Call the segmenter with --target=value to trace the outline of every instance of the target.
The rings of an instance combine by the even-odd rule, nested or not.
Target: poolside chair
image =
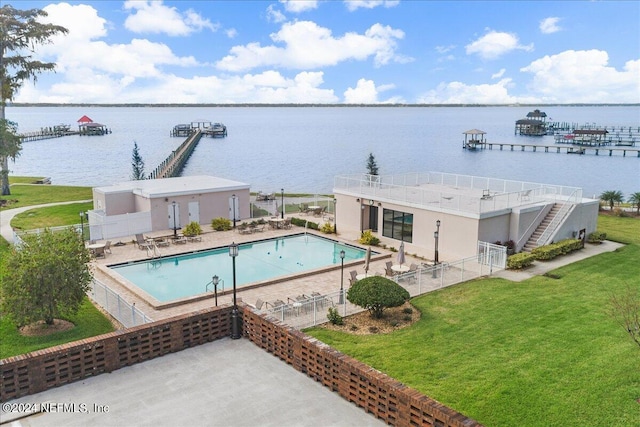
[[[350,276],[349,283],[351,287],[357,280],[357,271],[354,270],[349,272]]]
[[[408,279],[411,280],[415,281],[417,279],[418,269],[419,266],[416,264],[411,262],[409,270],[409,274],[407,276]]]
[[[260,310],[264,304],[264,301],[259,298],[256,300],[255,307],[256,309]]]
[[[395,276],[395,272],[391,269],[392,265],[393,265],[391,261],[387,261],[385,264],[385,275],[391,277]]]
[[[109,240],[105,242],[104,252],[107,253],[111,254],[112,252],[110,248],[111,244],[111,241]]]
[[[150,247],[150,245],[146,240],[142,234],[137,234],[135,235],[136,239],[136,243],[138,246],[140,250],[144,250]]]
[[[292,228],[291,219],[289,218],[285,218],[283,224],[283,228],[286,229],[290,229]]]

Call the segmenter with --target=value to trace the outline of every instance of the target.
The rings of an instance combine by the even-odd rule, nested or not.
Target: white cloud
[[[225,32],[226,36],[231,39],[236,37],[238,34],[237,30],[233,28],[229,28],[231,29],[226,29]]]
[[[124,3],[124,9],[133,11],[133,13],[127,17],[124,24],[127,29],[135,33],[145,33],[156,34],[163,33],[172,36],[186,36],[194,32],[204,29],[208,29],[212,31],[217,31],[218,25],[212,23],[194,11],[190,9],[183,13],[179,12],[177,8],[165,6],[161,0],[148,0],[144,1],[134,0],[129,0]]]
[[[514,34],[503,32],[497,32],[492,30],[486,34],[466,46],[466,50],[467,54],[476,54],[485,59],[495,59],[508,53],[514,50],[522,50],[529,51],[533,50],[533,44],[526,46],[520,45],[519,42],[518,37]]]
[[[286,17],[281,11],[277,10],[275,5],[273,4],[272,4],[267,7],[267,21],[276,23],[280,23],[286,21]]]
[[[439,54],[444,54],[449,52],[454,49],[455,49],[456,46],[454,45],[450,45],[446,46],[436,46],[435,49]]]
[[[371,9],[381,6],[388,8],[397,6],[401,2],[398,0],[344,0],[345,5],[349,11],[354,11],[360,8]]]
[[[85,5],[79,5],[73,6],[67,3],[60,3],[46,6],[42,9],[47,12],[48,16],[41,19],[42,22],[51,23],[63,26],[69,30],[67,35],[53,37],[51,45],[44,45],[51,47],[63,43],[69,43],[82,42],[107,36],[107,21],[103,18],[99,17],[97,12],[93,7]]]
[[[495,79],[500,78],[503,76],[506,71],[507,70],[503,68],[496,73],[494,73],[491,77],[491,79]]]
[[[600,50],[579,51],[569,50],[555,55],[545,56],[520,69],[520,71],[533,74],[533,79],[528,89],[535,96],[545,102],[598,103],[640,103],[640,59],[627,61],[623,69],[619,71],[612,67],[608,66],[608,53]]]
[[[395,88],[394,84],[376,86],[374,81],[363,78],[359,79],[355,88],[349,87],[344,93],[344,103],[349,104],[367,104],[390,103],[405,103],[405,100],[398,97],[394,97],[383,101],[379,101],[379,94],[385,91]]]
[[[412,60],[395,53],[397,47],[396,40],[404,38],[404,32],[374,23],[364,34],[348,33],[339,38],[333,37],[330,30],[310,21],[299,21],[284,24],[278,32],[271,35],[273,42],[283,44],[283,48],[275,45],[262,46],[258,43],[252,43],[242,46],[236,46],[231,49],[229,54],[216,63],[217,67],[223,70],[236,72],[261,67],[283,67],[297,69],[305,69],[336,65],[340,62],[348,60],[357,60],[362,61],[373,55],[375,66],[381,66],[391,61],[406,62]]]
[[[557,25],[561,18],[555,17],[550,17],[543,19],[540,23],[539,28],[542,34],[551,34],[559,31],[562,29]]]
[[[504,79],[494,84],[468,85],[462,82],[452,82],[439,84],[437,88],[428,92],[418,98],[417,103],[436,104],[494,104],[511,103],[516,102],[516,98],[508,94],[508,89],[512,84],[511,79]]]
[[[279,0],[279,2],[283,4],[286,11],[293,13],[299,13],[318,8],[318,0]]]

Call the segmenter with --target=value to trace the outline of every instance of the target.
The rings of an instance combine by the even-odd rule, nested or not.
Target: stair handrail
[[[552,233],[556,231],[558,227],[562,222],[574,204],[569,202],[574,198],[579,189],[575,189],[572,193],[564,202],[554,216],[550,222],[536,242],[536,244],[538,247],[543,245],[547,243]]]
[[[531,223],[527,229],[518,240],[516,243],[516,250],[522,249],[521,243],[527,239],[529,239],[535,230],[535,227],[539,226],[543,219],[541,216],[546,215],[548,211],[545,212],[545,207],[544,205],[538,214]]]

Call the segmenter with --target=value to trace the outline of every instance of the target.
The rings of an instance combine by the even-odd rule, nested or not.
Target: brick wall
[[[258,346],[273,354],[299,371],[321,383],[347,400],[354,403],[388,424],[397,426],[470,427],[481,426],[477,422],[410,388],[388,376],[350,357],[299,331],[289,327],[263,314],[259,314],[247,308],[244,313],[244,335]]]
[[[231,307],[223,306],[201,311],[102,335],[5,359],[0,360],[0,402],[39,392],[95,375],[116,370],[120,368],[218,339],[230,335],[230,319]]]
[[[0,402],[31,394],[158,357],[231,335],[231,306],[220,306],[83,340],[0,360]],[[429,398],[386,375],[274,319],[258,313],[241,304],[240,313],[243,319],[243,335],[261,348],[273,354],[296,369],[391,425],[404,426],[463,427],[476,427],[480,424]]]

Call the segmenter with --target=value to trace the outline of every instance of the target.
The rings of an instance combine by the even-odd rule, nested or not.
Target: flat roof
[[[129,191],[135,194],[150,198],[165,197],[169,195],[180,195],[202,193],[208,193],[241,190],[250,190],[250,184],[218,177],[203,175],[193,176],[127,181],[116,184],[111,186],[97,187],[93,190],[106,194],[120,193]]]

